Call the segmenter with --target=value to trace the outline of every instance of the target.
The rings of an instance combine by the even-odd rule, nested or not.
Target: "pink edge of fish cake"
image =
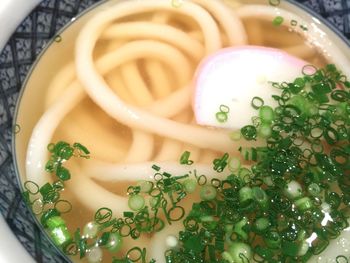
[[[287,81],[292,82],[296,77],[301,76],[303,67],[309,63],[303,60],[293,56],[282,50],[273,48],[254,46],[239,46],[222,49],[204,58],[198,67],[193,80],[193,93],[192,104],[197,124],[232,129],[237,129],[245,125],[250,124],[250,118],[258,113],[251,106],[251,99],[255,96],[262,97],[267,105],[271,105],[275,103],[271,97],[272,94],[278,94],[278,90],[271,87],[270,81],[277,82]],[[228,121],[224,123],[220,123],[215,119],[215,115],[219,110],[221,104],[227,105],[230,109]],[[233,119],[235,115],[240,117]]]

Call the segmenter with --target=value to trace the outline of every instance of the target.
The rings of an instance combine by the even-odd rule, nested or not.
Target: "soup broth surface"
[[[190,158],[195,165],[186,169],[193,174],[197,164],[205,171],[216,160],[228,151],[215,145],[216,138],[207,143],[186,141],[184,134],[189,130],[189,138],[193,129],[200,129],[198,137],[209,131],[221,136],[228,136],[228,131],[209,127],[202,127],[196,124],[191,104],[192,94],[192,81],[198,65],[208,55],[220,49],[234,46],[251,45],[277,48],[308,62],[318,68],[333,62],[325,52],[308,38],[308,31],[299,29],[303,21],[296,21],[299,26],[293,26],[286,21],[280,25],[273,25],[274,16],[240,15],[242,8],[254,4],[232,0],[218,1],[206,0],[184,1],[143,1],[163,4],[154,6],[145,4],[145,9],[133,12],[127,3],[136,1],[125,1],[111,0],[99,5],[76,20],[58,35],[41,56],[28,79],[20,100],[16,122],[21,126],[21,131],[15,137],[17,167],[22,181],[31,180],[41,185],[47,182],[53,182],[58,179],[45,172],[45,164],[49,156],[46,146],[51,142],[65,141],[70,143],[79,142],[90,150],[90,159],[75,158],[64,164],[71,172],[71,179],[65,182],[64,190],[60,192],[60,199],[69,200],[73,211],[61,214],[71,234],[78,228],[82,231],[86,224],[93,221],[96,210],[102,207],[111,208],[115,217],[121,217],[127,206],[127,188],[141,180],[153,180],[154,173],[150,173],[152,164],[158,164],[165,172],[179,163],[180,156],[186,151],[191,153]],[[77,45],[82,29],[104,11],[107,17],[111,15],[108,11],[114,9],[116,18],[105,23],[100,32],[91,31],[91,39],[96,42],[91,55],[96,71],[115,97],[132,110],[137,109],[158,120],[161,125],[147,125],[148,119],[139,118],[140,125],[133,125],[135,116],[118,117],[118,113],[109,112],[89,93],[84,90],[83,78],[90,78],[76,72],[85,65],[77,65],[77,53],[86,51],[87,47]],[[158,262],[166,262],[162,256],[166,247],[165,237],[160,232],[144,234],[136,241],[127,236],[119,253],[109,253],[106,249],[102,249],[103,262],[111,262],[114,257],[122,257],[134,246],[147,248],[147,259],[156,258]],[[201,201],[198,189],[178,203],[188,214],[193,203]],[[164,229],[170,235],[177,235],[184,225],[179,221]],[[230,157],[240,157],[239,142],[232,141]],[[179,125],[173,132],[165,127],[169,121]],[[70,258],[75,262],[88,262],[87,256],[82,259],[77,255]],[[339,246],[335,253],[350,256]],[[255,245],[264,242],[258,238],[250,245]],[[264,1],[258,3],[276,10]],[[320,256],[320,262],[328,262],[326,257]],[[44,158],[35,164],[36,155]],[[212,172],[207,178],[215,177],[218,173]],[[341,238],[348,241],[348,233]],[[227,24],[233,27],[228,32]],[[185,171],[183,166],[178,175]],[[42,120],[45,113],[48,120]]]

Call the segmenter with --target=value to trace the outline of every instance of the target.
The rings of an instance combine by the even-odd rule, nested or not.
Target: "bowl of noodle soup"
[[[45,233],[42,217],[50,211],[58,211],[57,217],[63,219],[53,229],[67,230],[73,241],[58,248],[54,245],[62,241],[55,239],[48,245],[43,245],[44,257],[55,261],[70,260],[78,262],[112,262],[113,258],[122,258],[127,254],[131,259],[141,254],[141,259],[131,262],[149,262],[152,258],[159,262],[165,262],[164,253],[170,246],[169,236],[176,236],[183,227],[183,222],[177,219],[190,211],[193,203],[200,200],[197,192],[176,204],[169,214],[171,224],[167,225],[158,233],[136,234],[137,238],[132,238],[130,232],[124,235],[121,226],[118,230],[123,239],[123,245],[117,252],[106,245],[92,245],[82,253],[79,240],[97,240],[96,244],[103,242],[100,233],[90,234],[97,227],[92,223],[115,225],[110,218],[121,218],[131,209],[128,194],[132,196],[136,188],[129,188],[136,183],[157,179],[154,166],[160,167],[166,173],[177,175],[196,173],[206,175],[206,179],[222,178],[222,174],[212,169],[212,162],[227,153],[233,156],[238,155],[239,146],[249,147],[250,143],[232,140],[227,130],[197,125],[192,109],[193,77],[200,62],[209,55],[223,48],[250,45],[278,48],[319,68],[334,63],[346,76],[350,76],[350,62],[349,43],[320,18],[302,9],[300,5],[286,1],[276,1],[196,0],[190,1],[146,0],[142,1],[110,0],[97,4],[54,35],[52,40],[38,58],[27,77],[18,99],[14,120],[13,137],[14,167],[19,178],[21,192],[27,193],[40,234],[47,238],[53,233]],[[69,169],[69,175],[63,170],[61,180],[46,171],[50,157],[49,152],[53,153],[57,142],[62,142],[62,146],[72,150],[71,156],[84,157],[60,163],[59,169]],[[349,253],[344,243],[349,242],[349,230],[345,231],[329,244],[330,252],[315,256],[309,261],[327,262],[339,255],[349,258]],[[188,151],[193,164],[179,165],[179,157]],[[52,202],[43,200],[44,191],[59,193],[56,197],[48,197]],[[70,148],[63,141],[76,145]],[[40,188],[45,185],[49,187],[47,191]],[[61,249],[72,256],[63,255]],[[142,249],[130,251],[136,247]]]

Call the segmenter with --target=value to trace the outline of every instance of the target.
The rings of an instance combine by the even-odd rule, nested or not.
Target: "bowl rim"
[[[59,29],[51,39],[47,42],[39,53],[34,61],[31,65],[22,84],[17,97],[16,106],[13,115],[12,123],[12,127],[15,127],[19,112],[19,109],[25,88],[29,79],[30,79],[32,73],[38,63],[47,50],[55,41],[55,36],[59,35],[74,23],[82,16],[83,16],[97,7],[104,4],[110,0],[99,0],[79,13],[72,19]],[[322,25],[323,25],[331,31],[350,49],[350,39],[346,38],[344,34],[332,23],[328,20],[312,9],[304,4],[300,3],[295,0],[284,0],[285,2],[294,6],[305,12],[310,17],[314,17],[321,21]],[[24,190],[20,177],[19,173],[17,157],[15,153],[16,147],[16,134],[12,132],[11,141],[11,152],[13,159],[12,165],[14,166],[16,181],[17,186],[22,193]],[[53,241],[40,223],[39,219],[35,216],[31,209],[26,205],[26,209],[29,211],[32,218],[37,226],[39,227],[40,231],[50,243],[60,256],[64,258],[67,262],[71,262],[68,256],[63,253],[54,243]],[[30,13],[26,17],[30,16],[40,4],[39,2]],[[12,232],[19,242],[23,247],[22,241]],[[11,34],[12,37],[15,32]],[[122,1],[127,1],[125,0],[119,0]]]
[[[335,25],[315,11],[306,5],[296,1],[297,0],[283,0],[285,1],[293,5],[294,5],[303,10],[307,13],[313,17],[317,18],[319,20],[334,33],[350,48],[350,37],[349,39],[345,37],[345,36]]]

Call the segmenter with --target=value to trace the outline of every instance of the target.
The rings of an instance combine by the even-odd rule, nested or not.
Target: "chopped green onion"
[[[303,66],[302,70],[302,74],[305,76],[314,76],[318,71],[318,69],[313,65],[309,64],[304,66]]]
[[[219,107],[220,111],[220,112],[227,113],[231,112],[230,111],[230,108],[226,105],[222,105],[224,104],[220,105],[220,109]]]
[[[230,110],[230,108],[226,105],[220,105],[219,110],[220,111],[216,113],[216,118],[218,122],[223,123],[227,121],[228,119],[228,114]]]
[[[63,246],[62,247],[62,248],[63,251],[66,255],[71,256],[77,255],[78,252],[78,248],[76,243],[72,240]]]
[[[180,164],[184,164],[189,165],[193,164],[193,162],[194,161],[190,160],[189,161],[190,153],[189,151],[186,151],[181,155],[180,160]]]
[[[95,214],[94,219],[97,224],[103,224],[111,220],[112,218],[112,210],[104,207],[105,208],[100,208]]]
[[[309,28],[305,25],[300,25],[300,27],[303,31],[307,31],[308,29]]]
[[[263,123],[259,126],[258,131],[258,133],[259,137],[267,139],[265,138],[267,138],[271,137],[272,133],[272,130],[270,124]]]
[[[228,116],[227,113],[219,112],[216,113],[216,118],[219,123],[223,123],[227,121],[228,120]]]
[[[95,238],[97,236],[99,229],[99,225],[95,222],[93,221],[86,224],[83,229],[83,236],[86,238]]]
[[[59,227],[63,225],[65,225],[65,221],[59,216],[52,216],[54,217],[50,217],[47,221],[47,227],[51,230],[57,227]]]
[[[321,190],[320,186],[316,183],[311,183],[308,187],[308,191],[311,195],[316,197],[320,195],[321,191]]]
[[[44,209],[44,203],[42,199],[40,198],[38,198],[34,200],[31,204],[32,210],[35,215],[41,215],[43,213]],[[30,204],[29,196],[27,202]]]
[[[286,185],[286,186],[284,190],[285,195],[289,198],[291,199],[295,199],[301,197],[302,193],[302,188],[300,184],[297,181],[293,180]]]
[[[282,247],[281,247],[284,254],[292,257],[296,257],[298,254],[300,249],[300,245],[296,242],[288,241],[283,241],[282,243]]]
[[[210,201],[215,199],[217,194],[217,192],[216,188],[210,185],[205,185],[201,187],[200,192],[200,196],[202,200],[206,201]]]
[[[332,208],[336,210],[340,206],[341,202],[341,197],[335,192],[331,192],[325,195],[325,200]]]
[[[57,35],[54,37],[54,41],[57,43],[59,43],[63,40],[62,39],[61,35]]]
[[[142,261],[140,262],[145,262],[145,249],[142,249],[138,247],[132,247],[126,254],[126,258],[130,260],[132,262],[136,262],[140,260]]]
[[[167,214],[169,220],[172,221],[177,221],[181,220],[184,216],[185,215],[185,211],[183,207],[179,206],[174,206],[170,208]]]
[[[336,263],[348,263],[349,261],[349,260],[346,256],[342,255],[338,255],[336,258]]]
[[[262,232],[266,231],[270,226],[270,222],[267,218],[263,217],[256,219],[254,226],[257,231],[261,233]]]
[[[266,209],[268,206],[268,197],[266,193],[262,188],[258,187],[253,187],[252,189],[252,193],[254,198],[259,205],[262,209]]]
[[[230,246],[228,250],[229,253],[235,263],[237,262],[238,263],[250,262],[252,258],[252,251],[251,247],[247,244],[242,242],[233,242]]]
[[[226,153],[213,161],[213,171],[222,172],[221,178],[212,178],[195,170],[175,176],[153,164],[154,182],[143,180],[127,188],[130,211],[124,211],[121,217],[113,218],[111,208],[100,208],[90,226],[85,226],[83,233],[77,228],[72,239],[60,214],[71,210],[71,203],[59,198],[64,187],[64,180],[68,180],[71,175],[64,165],[72,156],[88,158],[89,151],[79,143],[71,145],[62,141],[48,146],[51,155],[45,167],[48,172],[59,177],[53,184],[48,183],[40,187],[32,182],[25,182],[23,197],[39,217],[45,228],[65,253],[82,257],[99,247],[116,252],[120,250],[123,237],[134,239],[159,231],[172,222],[181,220],[185,228],[176,236],[169,236],[168,249],[165,254],[166,262],[186,262],[190,260],[207,262],[248,262],[252,260],[259,262],[290,261],[306,262],[312,255],[322,252],[348,225],[347,219],[350,215],[350,180],[347,176],[350,165],[349,126],[350,115],[349,92],[350,84],[345,76],[331,64],[320,70],[307,64],[303,69],[303,75],[291,82],[271,83],[281,94],[271,96],[279,104],[275,108],[265,105],[261,98],[254,97],[251,104],[259,113],[252,118],[252,125],[246,126],[230,137],[254,140],[258,137],[267,144],[262,147],[238,148],[243,158],[251,167],[242,167],[239,159]],[[113,258],[113,262],[146,262],[146,250],[135,246],[123,258]],[[197,187],[201,201],[193,203],[192,208],[187,214],[179,202],[195,191]],[[180,163],[189,164],[190,154],[187,150],[180,158]],[[220,113],[226,119],[230,110],[226,105],[220,105]],[[312,232],[318,237],[310,246],[306,240]],[[325,213],[332,217],[325,225]],[[344,260],[340,254],[336,261]]]
[[[218,172],[221,172],[226,168],[229,156],[228,152],[227,154],[226,152],[221,158],[217,159],[216,159],[213,161],[214,167],[213,169]]]
[[[296,206],[299,210],[304,211],[311,209],[313,206],[311,199],[308,197],[304,197],[299,199],[294,202]]]
[[[257,131],[255,127],[251,125],[247,125],[245,126],[241,129],[241,133],[244,138],[249,141],[251,140],[255,140],[257,136]]]
[[[49,233],[52,239],[56,245],[60,247],[65,245],[67,242],[71,241],[71,237],[69,232],[66,226],[61,226],[50,230]]]
[[[280,16],[276,16],[273,20],[273,24],[274,26],[278,26],[282,25],[282,24],[284,20],[284,18]]]
[[[269,0],[269,4],[273,6],[278,6],[280,4],[280,0]]]
[[[107,244],[106,247],[109,251],[114,253],[118,252],[121,248],[123,244],[123,240],[120,234],[115,232],[116,233],[112,233],[109,235],[109,239]]]
[[[87,254],[87,258],[89,263],[95,263],[102,262],[103,254],[102,249],[96,246],[90,249]]]
[[[197,181],[194,179],[191,178],[187,179],[183,182],[184,190],[188,193],[193,193],[196,189],[197,185]]]
[[[262,122],[265,123],[271,123],[274,119],[274,113],[273,109],[269,106],[266,106],[266,105],[259,108],[259,116]]]
[[[229,252],[225,251],[221,254],[221,255],[223,259],[229,262],[230,263],[235,263],[234,259],[233,258]]]
[[[132,195],[129,197],[128,204],[129,208],[134,211],[138,211],[142,209],[144,207],[145,203],[145,199],[140,195],[135,194],[137,195]]]
[[[242,220],[235,224],[233,231],[239,236],[240,236],[241,239],[246,240],[248,239],[248,235],[246,231],[242,229],[247,225],[248,221],[248,219],[244,217]]]
[[[72,206],[70,202],[66,200],[57,200],[59,201],[55,202],[54,207],[56,209],[62,214],[70,212],[72,210]]]
[[[70,179],[71,177],[70,173],[68,169],[64,167],[59,165],[56,170],[56,174],[60,180],[61,179],[62,181],[66,181]]]
[[[278,232],[274,231],[268,231],[265,233],[264,240],[265,242],[268,247],[274,249],[280,248],[281,244],[281,238]]]
[[[26,189],[30,194],[34,195],[38,193],[39,193],[39,186],[34,182],[30,181],[26,181],[24,184],[24,189]]]
[[[264,105],[264,100],[262,98],[258,97],[253,97],[252,102],[251,100],[251,105],[254,109],[258,109]]]
[[[239,159],[235,157],[231,157],[230,159],[229,157],[228,164],[228,169],[232,172],[237,172],[241,167],[241,163]]]
[[[304,256],[309,250],[309,246],[308,242],[304,241],[299,245],[298,253],[297,251],[297,256]]]
[[[73,149],[74,148],[78,150],[78,156],[82,157],[80,156],[84,155],[84,157],[89,155],[90,153],[90,151],[83,145],[79,143],[74,143],[73,145]]]
[[[56,209],[49,209],[43,213],[40,219],[41,224],[46,228],[48,227],[47,224],[47,222],[51,217],[60,216],[59,210],[58,212]]]
[[[153,166],[152,164],[152,169],[158,172],[159,172],[161,168],[158,166],[154,164]]]
[[[251,188],[246,186],[246,187],[241,188],[239,191],[239,197],[240,203],[244,206],[246,206],[246,204],[252,202],[253,200],[253,192]]]
[[[14,134],[18,134],[21,130],[21,126],[19,124],[15,124],[13,127],[13,132]]]
[[[290,21],[291,26],[294,26],[292,27],[297,26],[298,22],[297,21],[293,19],[293,20]]]
[[[46,221],[49,233],[53,240],[55,244],[61,247],[62,246],[70,241],[71,241],[71,237],[64,220],[59,216],[53,216],[49,218],[48,217],[47,222]]]
[[[153,186],[153,183],[150,181],[142,180],[137,182],[137,186],[141,187],[140,188],[140,192],[143,193],[148,193],[152,190]]]

